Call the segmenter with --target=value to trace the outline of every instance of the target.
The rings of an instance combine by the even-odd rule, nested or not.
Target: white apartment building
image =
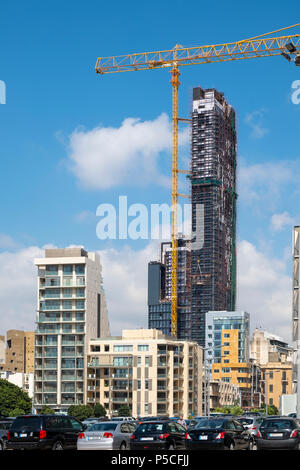
[[[49,405],[57,411],[66,411],[71,404],[86,404],[86,377],[85,358],[90,338],[106,337],[110,335],[105,298],[103,289],[100,259],[98,254],[86,251],[81,248],[68,248],[64,249],[46,249],[44,258],[35,259],[35,264],[38,269],[37,327],[35,334],[35,363],[34,406],[38,410],[44,405]]]
[[[32,373],[16,372],[5,371],[1,371],[3,372],[0,372],[0,378],[6,380],[11,383],[17,386],[27,393],[30,398],[33,398],[34,390],[34,374]]]
[[[92,404],[101,403],[106,409],[108,414],[113,417],[121,406],[128,405],[133,417],[144,416],[177,416],[182,415],[186,418],[190,415],[197,415],[202,414],[202,349],[196,342],[178,341],[171,337],[164,335],[161,331],[154,329],[141,329],[137,330],[123,330],[122,336],[97,339],[91,339],[89,346],[87,370],[88,370],[87,387],[87,403]]]

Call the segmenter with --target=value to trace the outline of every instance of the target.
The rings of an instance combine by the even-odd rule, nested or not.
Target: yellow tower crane
[[[177,235],[177,208],[178,196],[183,196],[178,193],[178,173],[185,171],[178,169],[178,122],[186,120],[178,118],[178,89],[180,84],[179,79],[180,74],[179,67],[183,66],[203,64],[273,56],[281,55],[289,61],[294,61],[296,66],[300,65],[300,34],[281,36],[266,37],[300,25],[299,23],[275,31],[251,38],[229,43],[192,47],[185,47],[177,45],[171,50],[128,54],[124,55],[98,58],[95,69],[97,73],[101,74],[170,68],[172,89],[172,209],[172,247],[171,270],[171,332],[177,338],[177,250],[178,246]]]

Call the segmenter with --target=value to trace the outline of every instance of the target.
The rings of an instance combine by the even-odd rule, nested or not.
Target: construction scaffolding
[[[203,90],[199,87],[193,89],[192,136],[192,160],[191,177],[192,217],[192,232],[197,235],[202,230],[203,246],[192,251],[192,279],[191,300],[192,322],[191,339],[205,346],[205,313],[211,310],[235,310],[236,288],[236,145],[235,114],[233,109],[226,101],[223,94],[214,89]],[[203,207],[204,215],[202,220],[197,220],[197,207]]]

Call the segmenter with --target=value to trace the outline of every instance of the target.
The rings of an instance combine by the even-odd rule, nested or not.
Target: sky
[[[100,240],[96,231],[99,218],[96,214],[98,206],[105,203],[118,207],[119,196],[127,196],[129,205],[139,203],[147,205],[171,203],[171,96],[170,75],[166,69],[99,76],[94,71],[97,57],[170,49],[176,44],[193,46],[231,42],[282,28],[300,21],[300,4],[294,0],[284,10],[280,1],[251,2],[251,8],[236,1],[210,3],[184,0],[142,2],[64,1],[16,1],[1,5],[0,28],[0,80],[6,84],[6,104],[0,104],[1,212],[0,237],[0,334],[11,328],[33,329],[36,309],[36,272],[32,260],[43,255],[44,246],[63,247],[77,244],[100,254],[112,334],[119,334],[121,329],[147,326],[147,262],[158,257],[159,241],[146,239]],[[299,223],[300,104],[292,101],[294,81],[300,80],[300,69],[280,56],[260,59],[186,67],[181,70],[179,108],[180,117],[190,117],[192,87],[218,88],[236,110],[238,134],[238,307],[251,313],[251,328],[260,327],[291,340],[292,288],[291,279],[292,227]],[[187,169],[190,156],[188,132],[184,124],[180,129],[180,167]],[[183,192],[188,190],[187,182],[181,177],[180,186]],[[300,27],[290,31],[300,33]]]

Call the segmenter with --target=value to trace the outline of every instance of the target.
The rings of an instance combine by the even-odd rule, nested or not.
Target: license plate
[[[283,433],[271,433],[270,432],[269,437],[283,437]]]
[[[199,436],[199,440],[208,440],[208,436],[206,435],[201,435],[203,436]]]
[[[152,441],[155,439],[152,437],[143,437],[139,439],[142,441]]]
[[[19,436],[20,438],[25,437],[27,437],[27,433],[23,433],[19,434]]]

